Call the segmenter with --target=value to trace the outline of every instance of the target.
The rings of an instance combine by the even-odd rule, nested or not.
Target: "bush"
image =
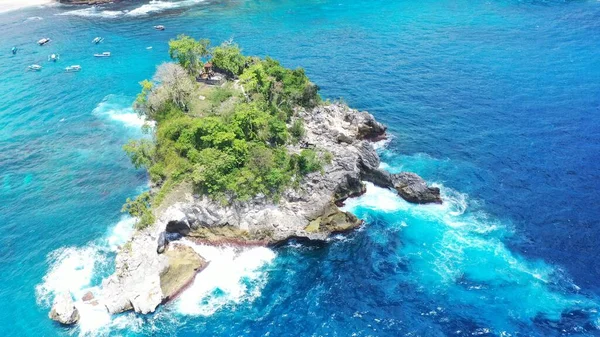
[[[290,128],[289,133],[291,134],[292,138],[296,143],[302,139],[305,135],[306,132],[304,126],[304,121],[301,119],[298,119],[294,120],[291,127]]]

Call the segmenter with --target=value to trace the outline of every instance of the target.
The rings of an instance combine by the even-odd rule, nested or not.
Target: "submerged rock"
[[[69,293],[62,293],[57,295],[52,306],[51,310],[49,314],[49,318],[62,324],[71,325],[77,323],[80,317],[79,312],[74,303]]]
[[[429,187],[425,181],[421,177],[414,173],[406,172],[392,175],[393,184],[399,195],[407,201],[413,203],[423,204],[432,203],[442,203],[442,199],[440,195],[440,189],[436,187]]]

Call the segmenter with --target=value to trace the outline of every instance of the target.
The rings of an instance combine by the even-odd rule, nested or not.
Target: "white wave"
[[[96,266],[100,262],[106,258],[98,246],[93,245],[82,247],[64,247],[52,252],[48,257],[51,266],[48,273],[43,278],[42,283],[36,286],[36,292],[38,303],[45,306],[50,306],[54,296],[60,293],[67,292],[71,294],[77,299],[82,297],[85,289],[90,287]]]
[[[226,247],[218,247],[203,245],[198,245],[185,240],[181,243],[190,246],[203,257],[209,261],[208,266],[196,276],[194,282],[175,303],[176,308],[179,313],[186,315],[196,315],[207,316],[211,315],[226,305],[237,304],[247,301],[251,301],[260,296],[262,289],[267,281],[267,272],[263,269],[275,259],[276,255],[273,250],[263,247],[242,248]]]
[[[133,233],[134,218],[124,217],[109,229],[105,237],[82,247],[62,247],[49,254],[48,261],[50,266],[48,272],[43,278],[41,283],[36,286],[36,299],[39,305],[47,308],[51,306],[54,297],[61,293],[68,293],[74,298],[76,306],[80,313],[80,320],[78,326],[80,335],[91,335],[108,331],[114,324],[113,319],[102,306],[95,306],[84,302],[80,299],[89,291],[96,293],[98,284],[93,283],[109,274],[113,263],[114,254],[122,244],[128,241]]]
[[[101,7],[96,6],[80,9],[72,10],[58,14],[56,15],[61,15],[85,17],[94,17],[112,19],[127,16],[133,17],[144,16],[154,13],[162,12],[162,11],[179,8],[190,7],[205,1],[206,0],[194,0],[172,1],[167,1],[153,0],[148,3],[131,10],[106,10]]]
[[[380,140],[376,142],[372,143],[373,147],[377,150],[383,149],[386,148],[393,139],[395,137],[392,135],[388,134],[385,139]]]
[[[141,128],[146,122],[145,118],[139,116],[134,112],[130,102],[122,98],[120,98],[114,95],[107,95],[103,101],[99,103],[93,111],[94,114],[98,116],[103,116],[119,122],[126,126],[136,128]]]
[[[150,2],[130,11],[125,14],[127,16],[143,16],[147,15],[151,13],[161,12],[165,10],[186,7],[190,7],[194,5],[206,1],[204,0],[188,0],[172,2],[170,1],[166,1],[152,0]]]
[[[34,17],[29,17],[22,22],[26,22],[35,21],[39,21],[43,20],[43,18],[38,16],[32,16]]]
[[[380,188],[369,182],[366,182],[366,193],[359,197],[355,198],[350,198],[346,200],[343,210],[352,212],[356,207],[361,207],[383,212],[393,212],[404,209],[404,210],[411,206],[398,196],[396,192],[389,189]]]
[[[56,15],[76,16],[83,17],[91,17],[112,18],[116,18],[121,16],[126,12],[122,11],[117,11],[103,10],[101,7],[93,6],[91,7],[68,11]]]

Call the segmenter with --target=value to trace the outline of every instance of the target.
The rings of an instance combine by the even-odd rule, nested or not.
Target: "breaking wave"
[[[185,315],[208,316],[226,306],[238,304],[245,302],[250,302],[259,297],[268,279],[268,272],[264,269],[271,264],[277,255],[273,250],[263,247],[239,248],[225,246],[221,247],[194,244],[188,241],[181,242],[190,246],[209,262],[208,266],[200,273],[196,277],[194,282],[174,304],[178,313]]]
[[[146,16],[150,14],[159,13],[164,11],[173,9],[190,7],[203,2],[206,0],[193,0],[171,1],[152,0],[152,1],[130,10],[107,10],[100,6],[93,6],[88,8],[72,10],[58,14],[61,15],[65,15],[85,17],[95,17],[111,19],[122,17],[133,17]]]
[[[93,6],[91,7],[69,11],[58,14],[59,15],[75,16],[84,17],[90,17],[111,18],[117,18],[121,16],[126,12],[122,11],[118,11],[104,10],[101,7]]]
[[[146,122],[146,120],[136,114],[131,106],[131,100],[127,98],[114,95],[108,95],[97,106],[93,111],[95,115],[119,122],[125,126],[140,129]]]
[[[45,308],[50,308],[54,297],[61,293],[69,293],[75,301],[80,314],[78,328],[80,335],[87,335],[106,332],[115,324],[121,324],[123,319],[115,320],[102,307],[84,303],[80,299],[89,291],[94,292],[100,284],[101,280],[111,274],[113,270],[115,254],[119,247],[129,240],[133,232],[135,219],[126,216],[109,229],[104,238],[81,247],[62,247],[50,253],[47,258],[49,269],[41,283],[35,287],[37,304]],[[135,319],[132,315],[128,320]]]
[[[454,304],[466,308],[461,314],[473,317],[483,316],[491,319],[490,325],[498,331],[510,330],[512,320],[532,319],[539,317],[558,321],[563,313],[578,310],[594,314],[597,304],[574,291],[579,288],[568,280],[558,280],[559,274],[552,267],[541,261],[531,261],[510,251],[502,240],[512,234],[512,225],[508,222],[499,220],[477,209],[471,210],[468,196],[440,185],[444,201],[443,205],[413,205],[400,198],[395,191],[377,187],[367,182],[367,193],[357,198],[347,200],[344,209],[366,219],[380,218],[385,228],[371,228],[367,231],[374,241],[389,249],[395,249],[398,257],[409,261],[411,279],[407,282],[416,282],[419,288],[435,297],[442,295]],[[390,241],[380,239],[389,235],[390,231],[401,233],[403,245],[389,248]],[[569,284],[557,292],[557,284]],[[497,315],[508,310],[511,314]],[[482,315],[480,311],[489,311]]]

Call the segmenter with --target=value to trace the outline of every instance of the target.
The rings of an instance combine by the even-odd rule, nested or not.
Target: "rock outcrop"
[[[393,185],[401,197],[410,202],[419,204],[434,203],[442,203],[442,199],[440,195],[440,189],[436,187],[429,187],[425,181],[419,176],[413,173],[407,172],[391,175]]]
[[[117,256],[115,273],[104,281],[96,299],[112,314],[130,310],[142,313],[152,313],[157,306],[174,297],[194,279],[194,275],[208,263],[192,249],[177,240],[183,236],[190,241],[213,244],[232,243],[246,245],[275,245],[291,238],[302,238],[310,240],[324,240],[334,233],[348,231],[361,225],[361,221],[353,215],[337,208],[346,198],[358,196],[366,191],[363,181],[370,181],[377,185],[388,188],[396,188],[403,197],[412,202],[439,202],[439,190],[427,186],[418,176],[409,174],[391,175],[379,168],[380,160],[370,140],[384,137],[386,128],[367,113],[351,109],[341,103],[317,107],[311,110],[298,110],[296,115],[304,120],[306,132],[302,143],[288,146],[290,153],[299,153],[305,147],[310,147],[323,154],[330,152],[332,160],[319,172],[311,173],[304,177],[298,188],[291,188],[283,192],[277,203],[262,196],[258,196],[248,201],[232,201],[226,205],[204,196],[194,194],[192,188],[184,183],[169,194],[155,212],[156,222],[149,228],[136,232],[132,240],[123,247]]]
[[[67,325],[71,325],[77,323],[80,317],[79,312],[74,303],[69,293],[62,293],[57,295],[52,306],[51,310],[49,314],[49,318],[62,324]]]
[[[194,251],[190,246],[180,245],[170,245],[164,253],[168,260],[168,267],[160,274],[160,283],[163,296],[163,301],[167,301],[172,299],[176,296],[193,281],[197,273],[207,265],[206,261]]]

